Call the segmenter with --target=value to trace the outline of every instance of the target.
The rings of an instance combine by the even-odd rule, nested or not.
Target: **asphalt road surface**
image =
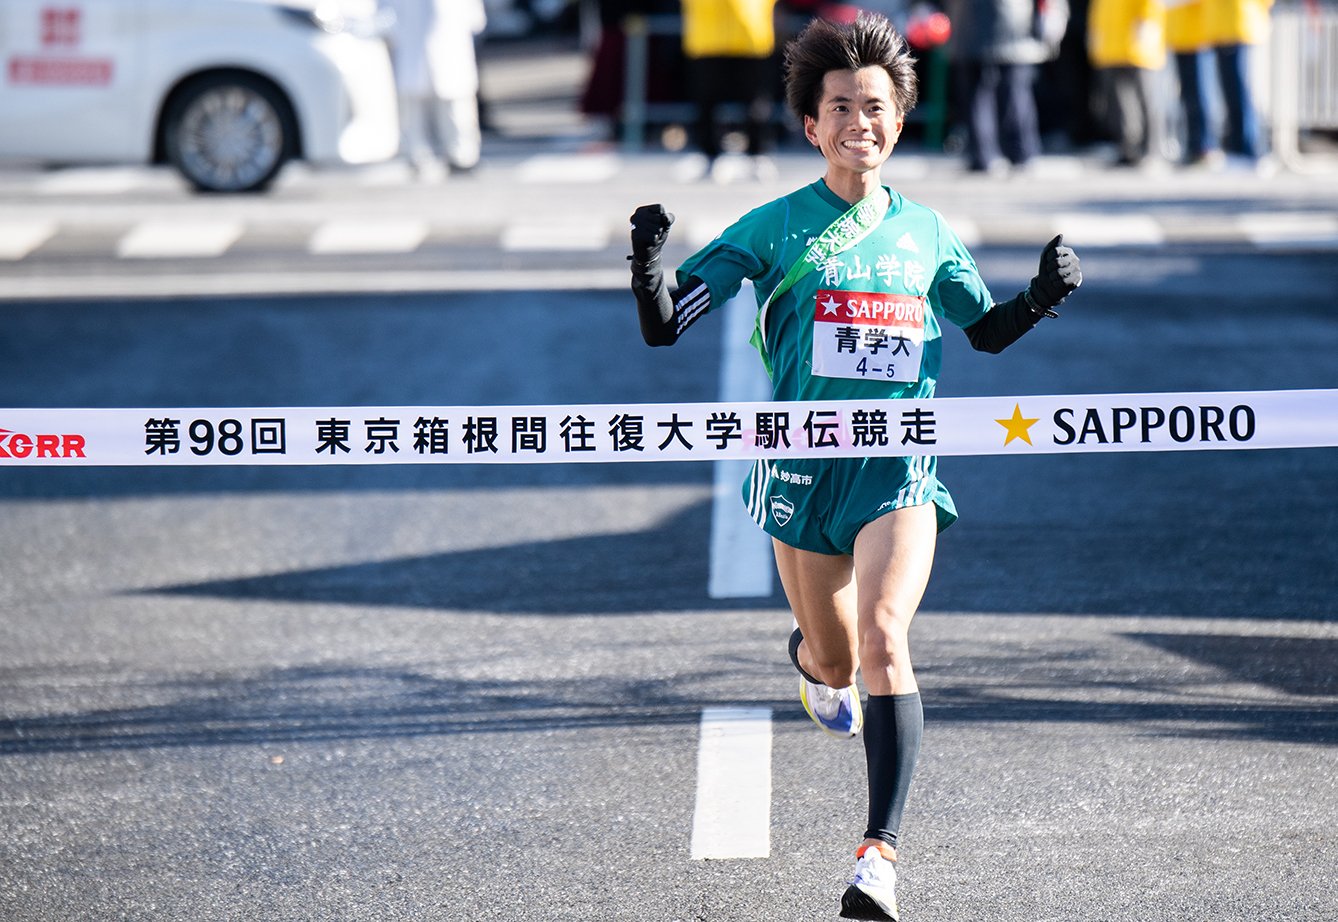
[[[804,717],[784,648],[791,619],[781,596],[713,601],[707,593],[713,472],[702,463],[491,467],[4,470],[0,492],[0,919],[812,920],[834,918],[864,819],[863,748],[825,738]],[[936,572],[913,632],[928,728],[905,824],[899,890],[905,920],[1332,920],[1338,815],[1338,450],[1310,450],[944,459],[941,470],[963,516],[941,539]],[[15,298],[0,303],[0,407],[401,405],[644,402],[718,399],[720,326],[707,320],[672,350],[644,348],[625,293],[604,287],[530,290],[427,291],[274,295]],[[950,333],[941,396],[1338,387],[1338,267],[1329,250],[1198,239],[1084,249],[1087,282],[1071,307],[999,358],[979,355]],[[768,857],[691,858],[704,710],[753,708],[769,714],[769,785]],[[1040,247],[984,236],[975,253],[996,294],[1027,279]],[[12,265],[8,276],[34,288],[87,261],[65,254]],[[562,263],[596,270],[621,260],[613,243]],[[1226,207],[1217,199],[1180,204],[1210,230]],[[535,268],[481,242],[477,259],[518,271]]]

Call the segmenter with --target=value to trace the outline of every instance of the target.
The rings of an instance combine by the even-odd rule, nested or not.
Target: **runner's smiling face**
[[[824,75],[822,97],[817,108],[817,117],[804,116],[805,135],[820,151],[829,164],[828,176],[835,179],[842,173],[848,178],[878,170],[892,152],[903,127],[903,120],[894,102],[890,77],[882,67],[870,66],[854,71],[845,70],[831,71]]]

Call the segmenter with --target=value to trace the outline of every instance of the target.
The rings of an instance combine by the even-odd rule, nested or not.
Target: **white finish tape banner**
[[[0,467],[24,465],[75,466],[300,465],[674,461],[926,455],[1011,455],[1098,452],[1270,449],[1338,446],[1338,389],[1318,390],[989,397],[867,401],[518,406],[254,408],[0,409]]]

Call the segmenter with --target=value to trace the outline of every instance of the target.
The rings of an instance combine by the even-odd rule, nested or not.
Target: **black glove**
[[[1037,315],[1057,316],[1052,310],[1083,283],[1079,258],[1072,248],[1063,245],[1063,235],[1060,234],[1047,244],[1041,254],[1038,274],[1031,281],[1025,293],[1027,303]]]
[[[634,269],[645,267],[658,263],[661,250],[667,239],[669,230],[675,219],[673,214],[666,212],[662,204],[639,206],[631,217],[631,232],[632,254],[629,258],[633,261]]]

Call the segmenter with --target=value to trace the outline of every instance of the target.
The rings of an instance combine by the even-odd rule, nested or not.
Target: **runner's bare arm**
[[[1042,251],[1038,273],[1024,290],[1011,300],[995,304],[980,321],[966,328],[964,332],[976,350],[998,354],[1035,326],[1041,318],[1059,316],[1053,309],[1082,284],[1082,275],[1080,262],[1076,253],[1064,244],[1062,233],[1048,243]]]
[[[658,204],[638,207],[631,218],[632,255],[628,257],[631,262],[631,288],[636,298],[642,335],[646,343],[653,346],[672,345],[686,329],[710,308],[710,294],[706,285],[695,277],[690,277],[684,285],[670,292],[660,262],[660,253],[675,217]]]

